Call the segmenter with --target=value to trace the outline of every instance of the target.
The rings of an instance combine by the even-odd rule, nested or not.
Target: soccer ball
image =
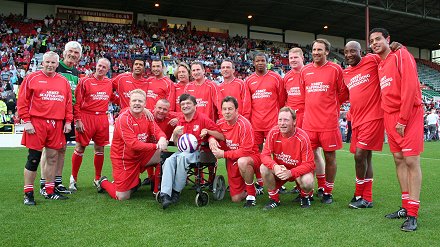
[[[190,134],[184,134],[178,139],[178,143],[177,146],[179,151],[182,152],[192,153],[196,151],[198,148],[198,143],[197,139],[194,135]]]

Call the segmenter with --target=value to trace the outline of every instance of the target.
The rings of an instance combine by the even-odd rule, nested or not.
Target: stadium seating
[[[417,65],[417,66],[419,77],[420,82],[429,86],[433,89],[438,92],[440,91],[440,72],[437,70],[428,66],[420,60],[418,60]]]

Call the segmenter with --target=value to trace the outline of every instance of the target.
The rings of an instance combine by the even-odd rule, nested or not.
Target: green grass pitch
[[[423,186],[421,196],[421,209],[419,215],[419,229],[412,233],[406,233],[399,230],[402,220],[389,220],[384,218],[384,214],[397,210],[400,205],[400,194],[395,172],[394,164],[387,145],[384,146],[384,152],[373,154],[374,170],[374,209],[354,210],[347,207],[354,191],[354,162],[346,143],[343,150],[337,152],[338,171],[334,191],[335,202],[331,205],[323,205],[315,200],[310,209],[301,209],[298,205],[291,202],[295,194],[281,195],[282,205],[268,213],[261,210],[268,199],[266,194],[257,198],[257,207],[249,209],[242,208],[243,203],[237,204],[231,203],[228,193],[222,201],[213,201],[211,194],[209,205],[199,208],[194,205],[195,192],[188,187],[183,192],[181,202],[164,211],[154,199],[148,187],[143,187],[128,201],[121,202],[113,200],[106,194],[98,194],[92,185],[93,175],[93,160],[92,147],[87,148],[79,175],[78,187],[79,191],[71,196],[68,201],[51,201],[43,199],[36,190],[37,207],[23,206],[23,170],[27,153],[25,148],[0,148],[0,246],[179,246],[298,246],[302,245],[323,246],[438,246],[440,242],[440,198],[438,182],[440,175],[440,142],[425,144],[425,151],[422,155]],[[70,174],[70,161],[73,150],[70,146],[67,151],[64,173],[64,184],[68,185]],[[107,147],[103,175],[111,176],[111,166]],[[217,174],[225,175],[224,161],[220,161]],[[287,184],[288,189],[292,189],[293,184]]]

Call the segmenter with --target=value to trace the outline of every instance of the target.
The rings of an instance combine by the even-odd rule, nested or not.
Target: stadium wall
[[[47,16],[53,15],[54,17],[56,14],[56,9],[54,5],[37,4],[29,3],[28,6],[28,18],[37,19],[35,20],[40,20]]]
[[[269,40],[272,41],[283,42],[283,30],[281,29],[272,28],[257,26],[250,26],[250,38],[253,39]]]
[[[286,30],[285,33],[285,41],[288,43],[294,43],[298,44],[302,46],[305,46],[311,43],[312,40],[314,40],[315,36],[313,33],[302,32],[298,31]]]
[[[317,37],[319,38],[323,38],[328,40],[331,44],[332,48],[336,48],[343,49],[345,47],[344,38],[342,37],[332,36],[328,35],[318,34]]]
[[[39,4],[32,3],[28,3],[28,18],[40,20],[42,20],[45,16],[50,15],[55,15],[55,9],[56,11],[55,5]],[[7,16],[11,13],[16,14],[24,14],[24,3],[22,2],[10,1],[0,0],[0,14]]]
[[[12,13],[13,14],[23,14],[24,8],[24,3],[12,1],[8,1],[0,0],[0,6],[1,6],[0,10],[0,14],[7,16]]]

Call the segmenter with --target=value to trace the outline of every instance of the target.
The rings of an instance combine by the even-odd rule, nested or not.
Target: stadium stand
[[[420,82],[429,86],[436,91],[429,93],[428,91],[427,94],[434,94],[431,96],[440,96],[438,92],[440,91],[440,70],[439,72],[440,66],[431,62],[424,60],[418,59],[417,61],[417,65],[419,76]],[[435,69],[436,67],[439,68],[439,69]]]
[[[230,58],[236,62],[237,77],[243,79],[252,73],[252,58],[254,53],[261,51],[269,55],[269,68],[283,75],[288,69],[288,51],[291,47],[299,45],[272,41],[249,39],[237,36],[233,37],[224,34],[193,30],[188,34],[185,27],[162,29],[146,22],[132,26],[116,24],[54,19],[47,16],[42,20],[30,20],[18,15],[11,15],[6,17],[0,16],[1,41],[0,52],[0,64],[2,80],[1,96],[4,101],[13,92],[17,92],[18,85],[26,74],[39,69],[43,53],[49,50],[54,51],[61,55],[65,43],[70,40],[77,40],[83,44],[83,56],[79,64],[78,68],[84,75],[92,73],[97,57],[105,57],[111,60],[112,64],[111,77],[129,70],[133,59],[138,58],[146,60],[147,74],[150,73],[149,66],[151,59],[162,58],[167,60],[171,66],[180,61],[190,63],[196,60],[205,63],[208,78],[221,84],[222,80],[219,69],[219,63],[226,58]],[[426,85],[422,91],[426,103],[435,97],[440,97],[440,65],[421,59],[416,59],[421,83]],[[344,57],[341,50],[333,49],[330,54],[329,59],[344,66]],[[306,64],[311,61],[311,46],[303,47]],[[341,111],[348,110],[347,104],[341,105]]]

